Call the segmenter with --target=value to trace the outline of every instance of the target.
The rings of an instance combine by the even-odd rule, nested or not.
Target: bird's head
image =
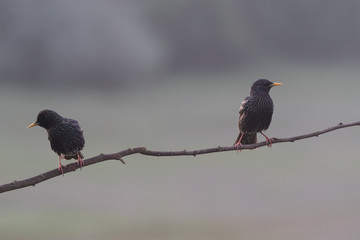
[[[252,86],[251,89],[251,95],[258,93],[269,93],[270,89],[274,86],[280,86],[284,84],[280,83],[274,82],[276,83],[274,83],[266,79],[260,79],[256,81],[255,81]]]
[[[37,119],[34,123],[30,124],[27,128],[30,128],[36,126],[40,126],[46,129],[48,129],[62,121],[62,117],[57,113],[55,111],[49,110],[45,109],[47,110],[44,110],[40,111],[37,117]]]

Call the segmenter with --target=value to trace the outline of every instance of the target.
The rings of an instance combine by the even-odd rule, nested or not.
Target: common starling
[[[61,159],[65,159],[68,160],[73,159],[77,160],[78,165],[81,169],[84,164],[83,159],[84,157],[80,151],[83,149],[85,142],[82,129],[80,127],[77,120],[72,119],[64,118],[54,111],[50,110],[43,110],[39,112],[36,121],[28,126],[27,128],[30,128],[34,126],[39,126],[44,128],[47,130],[48,136],[52,150],[59,156],[59,165],[58,169],[63,175],[63,165],[61,165]]]
[[[273,111],[274,109],[273,102],[269,94],[270,89],[274,86],[279,86],[284,84],[280,83],[274,83],[268,80],[264,79],[259,79],[253,83],[250,92],[250,96],[246,97],[242,102],[239,111],[240,115],[238,125],[239,130],[239,134],[234,144],[237,148],[245,144],[252,144],[257,143],[257,133],[259,132],[265,137],[267,146],[271,146],[273,140],[269,138],[262,132],[267,130],[271,122]]]

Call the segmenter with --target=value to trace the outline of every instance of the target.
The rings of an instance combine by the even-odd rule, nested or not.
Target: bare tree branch
[[[131,148],[116,153],[108,154],[101,154],[97,156],[84,160],[84,167],[101,162],[109,160],[118,160],[125,163],[122,158],[129,155],[136,154],[141,154],[151,156],[185,156],[189,155],[194,156],[202,154],[206,154],[218,152],[230,151],[237,150],[235,146],[225,147],[217,146],[219,147],[189,151],[185,150],[179,151],[156,151],[148,150],[144,147]],[[55,169],[27,179],[26,179],[5,184],[0,186],[0,193],[9,191],[30,186],[34,186],[39,183],[47,180],[62,175],[58,170],[59,169]],[[305,139],[318,136],[329,132],[348,127],[356,126],[360,126],[360,121],[347,124],[340,123],[337,125],[320,131],[316,131],[311,133],[288,138],[273,138],[272,144],[282,143],[287,142],[293,142],[298,140]],[[255,149],[256,148],[266,146],[266,141],[255,144],[240,146],[240,150],[246,149],[247,150]],[[78,167],[77,163],[72,163],[67,165],[64,169],[64,174],[74,171],[79,168]]]

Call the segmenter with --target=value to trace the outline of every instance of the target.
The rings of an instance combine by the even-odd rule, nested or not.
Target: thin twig
[[[189,151],[185,150],[179,151],[157,151],[147,150],[145,147],[131,148],[115,153],[109,154],[101,154],[97,156],[84,160],[84,167],[101,162],[109,160],[118,160],[124,163],[123,158],[126,156],[136,154],[141,154],[151,156],[158,156],[156,157],[165,156],[194,156],[204,154],[208,154],[218,152],[230,151],[237,150],[235,146],[225,147],[217,146],[219,147]],[[39,183],[47,180],[62,175],[58,170],[59,169],[55,169],[30,178],[1,185],[0,188],[0,193],[14,190],[30,186],[34,186]],[[287,142],[293,142],[298,140],[305,139],[318,136],[329,132],[348,127],[356,126],[360,126],[360,121],[347,124],[340,123],[337,125],[320,131],[316,131],[311,133],[288,138],[273,138],[272,144],[282,143]],[[266,141],[255,144],[245,145],[239,148],[241,150],[249,150],[261,147],[266,146]],[[77,163],[72,163],[65,166],[64,170],[64,174],[74,171],[79,168],[78,167]]]

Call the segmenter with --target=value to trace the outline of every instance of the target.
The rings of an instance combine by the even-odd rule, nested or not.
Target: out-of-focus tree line
[[[264,58],[300,61],[332,61],[342,59],[360,60],[360,1],[354,0],[337,1],[333,0],[274,1],[258,0],[151,0],[128,0],[116,1],[76,0],[48,1],[42,0],[22,1],[6,0],[0,2],[0,82],[30,83],[36,85],[63,84],[116,85],[136,80],[150,80],[159,73],[177,71],[240,68]]]

